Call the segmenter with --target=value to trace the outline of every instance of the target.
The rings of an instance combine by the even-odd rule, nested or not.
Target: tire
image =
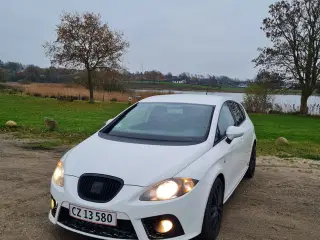
[[[251,155],[248,169],[245,175],[245,178],[250,179],[254,177],[256,165],[256,145],[255,142],[252,148],[252,152]]]
[[[211,191],[209,195],[205,211],[203,223],[202,230],[201,234],[195,239],[199,240],[212,240],[216,239],[219,233],[221,225],[223,213],[223,209],[224,189],[224,185],[220,178],[217,178],[214,183],[212,187]]]

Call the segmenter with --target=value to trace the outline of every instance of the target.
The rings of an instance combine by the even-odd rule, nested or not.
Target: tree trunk
[[[300,114],[305,115],[309,114],[308,113],[308,109],[307,102],[310,95],[307,92],[303,91],[302,90],[301,97],[300,113]]]
[[[90,95],[89,99],[90,97],[90,103],[94,103],[94,96],[93,94],[94,92],[92,80],[91,71],[89,70],[87,70],[88,78],[88,86]]]

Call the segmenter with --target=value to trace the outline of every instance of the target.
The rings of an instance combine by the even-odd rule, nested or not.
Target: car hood
[[[174,176],[193,162],[209,150],[208,145],[206,142],[200,144],[183,146],[174,146],[147,144],[109,140],[101,137],[96,133],[69,151],[63,158],[65,174],[79,177],[85,173],[92,173],[103,174],[117,177],[123,179],[126,185],[148,186],[157,182]]]

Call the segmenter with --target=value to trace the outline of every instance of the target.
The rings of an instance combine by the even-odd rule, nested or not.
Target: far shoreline
[[[245,89],[234,90],[232,89],[221,89],[223,90],[210,89],[206,90],[202,89],[182,88],[177,88],[173,89],[167,88],[156,88],[158,87],[151,88],[145,87],[147,88],[128,88],[128,90],[138,92],[150,91],[150,92],[154,91],[165,92],[171,93],[169,92],[200,92],[207,93],[205,92],[212,93],[238,93],[243,94],[245,93]],[[282,90],[284,92],[280,92],[281,90],[273,92],[270,93],[273,95],[296,95],[298,96],[302,93],[295,91],[297,90]],[[315,93],[311,95],[314,96],[320,96],[319,94]]]
[[[215,93],[213,92],[220,93],[218,92],[225,93],[245,93],[246,88],[227,87],[215,88],[211,87],[207,87],[203,85],[176,84],[156,83],[152,84],[148,83],[127,83],[126,85],[125,83],[125,88],[130,90],[137,91],[165,91],[170,92],[181,91],[204,92],[210,92]],[[301,95],[301,91],[299,90],[281,89],[277,90],[275,90],[270,94],[277,95]],[[311,95],[314,96],[320,96],[320,94],[315,93]]]

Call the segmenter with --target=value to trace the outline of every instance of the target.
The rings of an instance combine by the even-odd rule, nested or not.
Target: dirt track
[[[244,180],[226,205],[220,240],[229,239],[235,240],[240,239],[280,239],[315,240],[320,239],[320,162],[297,160],[282,160],[271,157],[259,158],[255,179],[248,181]],[[24,141],[11,140],[8,136],[0,135],[0,239],[8,240],[27,239],[46,239],[51,240],[56,239],[77,240],[88,239],[52,226],[47,217],[49,205],[49,186],[51,175],[57,161],[66,149],[50,151],[29,149],[22,147]]]

